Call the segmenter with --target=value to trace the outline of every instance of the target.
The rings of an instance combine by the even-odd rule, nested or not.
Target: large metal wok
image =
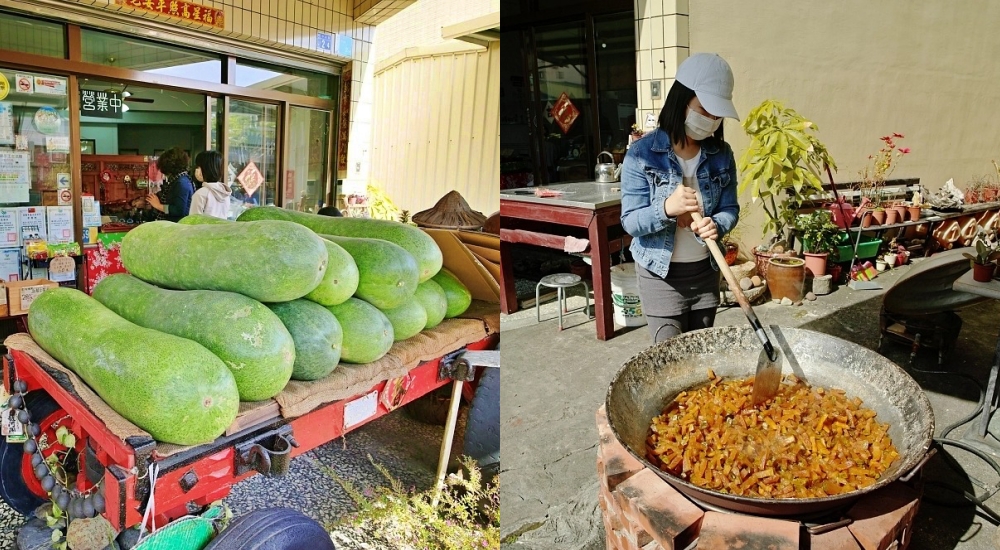
[[[607,394],[607,411],[611,429],[630,453],[679,491],[706,504],[744,513],[784,517],[794,516],[803,517],[848,506],[861,495],[877,490],[918,467],[929,451],[934,429],[933,413],[929,401],[915,380],[888,359],[862,346],[825,334],[807,330],[771,326],[771,338],[783,355],[783,375],[793,373],[811,385],[845,390],[850,397],[859,396],[866,406],[877,412],[877,419],[890,425],[889,434],[901,457],[872,486],[836,496],[802,499],[767,499],[736,496],[699,487],[661,470],[645,459],[645,442],[651,422],[679,392],[708,384],[707,371],[711,367],[718,375],[728,378],[753,377],[761,344],[749,327],[718,327],[684,334],[645,350],[626,362],[613,379]]]

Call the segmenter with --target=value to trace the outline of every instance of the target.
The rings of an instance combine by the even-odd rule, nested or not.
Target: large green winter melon
[[[394,341],[400,341],[408,339],[420,333],[425,327],[427,323],[427,314],[425,309],[414,297],[399,307],[382,311],[389,320],[393,327],[394,337]]]
[[[343,336],[342,328],[336,317],[326,308],[309,300],[301,299],[267,306],[281,319],[295,343],[296,354],[292,379],[309,381],[324,378],[334,370],[340,361]]]
[[[183,225],[200,225],[213,224],[215,225],[232,223],[232,220],[219,218],[205,214],[191,214],[180,219],[177,223]]]
[[[329,254],[321,238],[301,225],[280,221],[269,221],[251,224],[212,224],[184,225],[163,221],[141,224],[126,234],[121,244],[121,258],[124,266],[132,275],[161,287],[184,290],[220,290],[240,293],[262,302],[281,302],[301,298],[316,288],[324,278]]]
[[[424,307],[427,315],[427,320],[425,328],[433,328],[442,322],[445,317],[447,311],[448,305],[445,292],[439,284],[432,280],[429,280],[419,284],[415,296],[415,300]]]
[[[393,326],[387,317],[373,305],[357,298],[351,298],[345,302],[336,306],[331,306],[327,308],[336,316],[343,330],[343,339],[341,361],[352,363],[367,363],[375,361],[385,355],[391,347],[394,340]]]
[[[358,268],[352,256],[340,246],[324,239],[328,254],[327,268],[322,281],[305,298],[324,306],[334,305],[344,302],[356,292],[359,280]],[[230,224],[235,222],[202,214],[195,214],[184,217],[177,223],[185,225]]]
[[[307,294],[305,298],[324,306],[336,305],[342,303],[355,294],[358,288],[360,279],[359,269],[352,255],[341,246],[326,239],[322,239],[328,253],[328,261],[327,270],[323,280],[314,290]]]
[[[445,318],[453,318],[465,312],[471,304],[472,296],[467,287],[453,274],[445,268],[441,268],[443,269],[431,279],[439,284],[445,293],[447,304],[447,309],[445,314]]]
[[[412,255],[403,248],[388,241],[378,239],[343,237],[328,235],[320,235],[342,247],[352,256],[359,270],[359,281],[355,295],[381,309],[391,309],[402,305],[413,297],[419,282],[417,264]]]
[[[239,395],[233,376],[222,360],[196,342],[136,325],[122,318],[96,300],[77,290],[64,288],[46,290],[32,304],[28,325],[30,333],[42,348],[81,377],[111,408],[162,442],[186,445],[208,443],[223,433],[236,417],[239,406]]]
[[[418,263],[419,269],[418,275],[421,282],[429,279],[439,271],[443,263],[442,253],[434,240],[419,228],[393,221],[343,217],[333,217],[290,211],[275,207],[255,207],[245,211],[239,216],[238,221],[247,221],[269,219],[293,221],[324,235],[335,235],[347,237],[376,238],[392,242],[402,247],[412,254]]]
[[[162,289],[127,274],[115,274],[100,280],[93,292],[93,297],[120,316],[140,326],[192,340],[202,345],[222,360],[233,373],[241,401],[258,401],[272,398],[281,391],[290,379],[295,358],[295,348],[292,336],[277,316],[261,303],[238,293],[215,291],[178,291]]]

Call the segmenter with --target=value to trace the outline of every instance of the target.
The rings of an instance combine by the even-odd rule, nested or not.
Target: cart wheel
[[[22,443],[8,443],[5,437],[0,437],[0,497],[15,510],[23,515],[28,516],[39,506],[47,500],[47,495],[38,481],[31,472],[30,456],[24,454]],[[41,419],[40,425],[45,425],[57,421],[60,416],[66,416],[65,412],[47,393],[35,390],[24,395],[25,405],[33,419]]]
[[[250,548],[257,550],[290,550],[294,549],[331,550],[336,549],[328,532],[316,521],[297,511],[286,508],[270,508],[255,511],[237,518],[203,550],[239,550]]]

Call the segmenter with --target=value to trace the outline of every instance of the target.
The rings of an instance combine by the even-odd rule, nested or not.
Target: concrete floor
[[[501,318],[504,368],[501,375],[501,446],[507,449],[501,475],[501,521],[502,549],[604,549],[604,535],[597,505],[595,410],[602,404],[611,377],[627,359],[652,343],[647,328],[619,329],[616,338],[603,343],[595,338],[595,323],[580,312],[566,317],[567,330],[557,331],[555,303],[542,305],[543,324],[536,325],[534,308]],[[1000,487],[1000,477],[984,461],[965,451],[947,448],[963,470],[952,472],[940,456],[931,459],[924,471],[928,484],[919,512],[911,549],[1000,549],[997,526],[971,506],[950,507],[930,502],[926,495],[956,499],[953,489],[981,494],[986,490],[974,483],[977,479],[984,487]],[[947,374],[927,374],[905,367],[926,392],[935,412],[936,434],[974,411],[993,359],[1000,322],[1000,304],[990,301],[959,312],[964,322],[956,349],[946,359]],[[831,294],[799,307],[766,303],[754,308],[763,323],[810,329],[828,333],[875,350],[879,341],[878,316],[883,290],[852,290],[843,286]],[[721,308],[715,325],[740,325],[747,322],[739,307]],[[897,364],[905,365],[909,357],[909,347],[888,343],[883,353]],[[923,349],[914,366],[919,369],[936,368],[936,353]],[[877,279],[886,289],[911,266],[906,266],[881,274]],[[990,433],[1000,434],[1000,415],[995,415]],[[1000,511],[1000,497],[992,497],[985,504]],[[582,305],[582,297],[572,297],[570,307]],[[960,438],[965,425],[950,434]]]

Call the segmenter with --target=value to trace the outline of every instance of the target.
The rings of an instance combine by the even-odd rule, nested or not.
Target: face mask
[[[712,136],[722,123],[722,118],[713,120],[713,119],[703,115],[694,110],[689,108],[685,122],[685,127],[687,136],[696,141],[700,141]]]

